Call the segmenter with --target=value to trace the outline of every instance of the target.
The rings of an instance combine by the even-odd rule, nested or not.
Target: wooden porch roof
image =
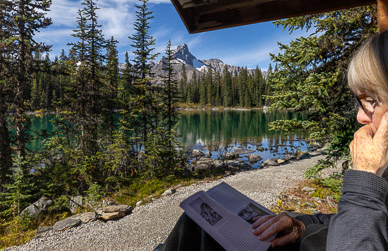
[[[354,7],[371,4],[375,4],[377,0],[171,0],[189,32],[190,33],[195,33],[237,26],[280,19],[341,9]]]

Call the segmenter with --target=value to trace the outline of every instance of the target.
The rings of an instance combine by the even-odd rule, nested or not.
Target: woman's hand
[[[353,164],[351,169],[371,172],[379,176],[383,174],[388,165],[388,113],[385,113],[382,118],[379,126],[374,136],[373,131],[370,125],[366,125],[361,128],[355,133],[353,141],[350,144],[350,151],[352,159]]]
[[[253,234],[257,235],[260,240],[265,240],[273,235],[275,235],[281,231],[285,234],[276,238],[271,241],[271,247],[282,246],[300,241],[302,234],[305,230],[305,226],[302,222],[291,217],[284,212],[278,215],[271,215],[258,217],[254,218],[255,221],[252,225],[253,230]]]

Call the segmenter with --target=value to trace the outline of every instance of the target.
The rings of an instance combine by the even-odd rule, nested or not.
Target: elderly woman
[[[356,132],[350,146],[353,167],[344,174],[342,192],[342,197],[339,202],[337,214],[326,215],[322,214],[298,216],[294,218],[285,213],[256,218],[252,226],[253,233],[261,240],[265,240],[276,233],[276,238],[271,241],[271,250],[388,250],[388,181],[382,177],[388,165],[388,32],[383,32],[366,42],[357,52],[349,65],[348,74],[348,82],[351,89],[355,94],[359,107],[357,117],[358,122],[365,125]],[[185,215],[183,215],[161,250],[223,250],[220,246],[209,236]]]
[[[338,213],[334,215],[299,216],[294,219],[284,214],[259,218],[252,226],[259,239],[265,239],[275,233],[285,230],[287,234],[272,241],[272,246],[281,246],[300,240],[305,229],[314,226],[316,231],[305,231],[316,238],[319,232],[326,233],[327,229],[311,225],[315,223],[328,225],[327,250],[388,250],[388,212],[387,208],[388,202],[388,182],[382,177],[388,165],[388,38],[388,32],[383,32],[370,40],[361,47],[350,63],[348,71],[348,82],[351,89],[355,94],[359,107],[357,117],[358,122],[365,125],[355,133],[354,138],[350,145],[350,150],[352,158],[352,168],[344,174],[342,197],[338,205]],[[302,241],[302,247],[304,241],[309,239],[305,232]]]

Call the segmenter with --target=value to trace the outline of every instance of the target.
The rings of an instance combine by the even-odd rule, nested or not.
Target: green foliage
[[[266,82],[271,86],[271,92],[265,99],[271,104],[270,109],[292,109],[298,111],[308,111],[309,115],[305,121],[286,120],[273,122],[269,125],[272,130],[279,130],[285,133],[289,133],[295,130],[301,129],[309,132],[309,139],[320,142],[329,144],[324,153],[326,158],[313,167],[307,170],[305,176],[309,178],[320,179],[320,171],[331,166],[340,159],[349,159],[349,153],[348,146],[353,136],[358,127],[351,93],[345,81],[347,67],[352,55],[366,39],[376,32],[376,11],[375,7],[366,6],[357,8],[307,16],[275,21],[274,23],[292,32],[297,29],[314,31],[310,36],[297,38],[288,45],[278,43],[281,51],[278,55],[271,54],[271,58],[277,65]],[[341,179],[335,176],[322,180],[322,184],[337,192]]]
[[[86,191],[89,200],[94,202],[98,201],[104,197],[103,189],[102,186],[101,186],[95,182],[94,183],[90,183],[88,184],[89,186],[88,190]]]
[[[169,175],[173,174],[180,177],[183,173],[185,161],[183,151],[177,152],[176,148],[180,147],[175,138],[176,136],[175,131],[172,131],[172,134],[168,134],[165,129],[158,127],[155,134],[150,134],[146,143],[144,147],[147,147],[148,151],[145,155],[145,171],[143,174],[147,179],[167,177]]]
[[[19,216],[21,212],[26,206],[31,201],[34,184],[30,174],[23,171],[23,166],[27,165],[26,161],[22,160],[20,153],[16,158],[14,164],[14,168],[13,173],[10,184],[3,184],[3,187],[6,189],[5,192],[0,193],[0,208],[7,208],[1,212],[0,211],[0,216],[8,218],[13,214]]]

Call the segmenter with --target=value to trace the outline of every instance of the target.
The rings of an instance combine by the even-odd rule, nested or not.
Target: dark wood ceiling
[[[377,0],[171,0],[189,32],[190,33],[195,33],[225,28],[267,21],[310,14],[318,13],[347,8],[371,4],[375,4]]]

